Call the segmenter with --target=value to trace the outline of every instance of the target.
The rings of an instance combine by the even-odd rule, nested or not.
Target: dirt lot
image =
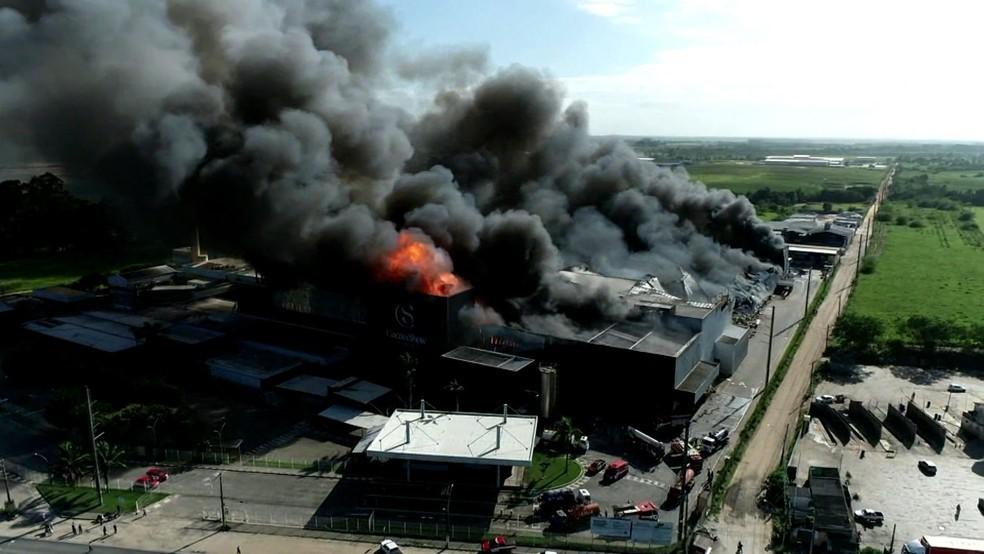
[[[921,438],[908,450],[886,429],[881,437],[895,450],[894,456],[879,446],[874,447],[855,436],[847,445],[838,445],[815,420],[810,431],[800,442],[794,456],[803,476],[809,464],[826,463],[840,466],[843,477],[849,476],[851,493],[856,495],[852,509],[868,508],[885,512],[885,525],[871,529],[860,529],[864,546],[882,547],[890,544],[893,525],[897,525],[895,548],[904,541],[926,534],[936,534],[969,537],[984,537],[984,515],[977,508],[977,499],[984,494],[984,443],[977,441],[967,443],[957,436],[959,412],[971,408],[975,401],[984,401],[984,380],[976,376],[915,368],[888,368],[863,366],[833,382],[825,381],[818,386],[817,394],[844,394],[850,399],[863,401],[870,407],[883,410],[887,404],[908,401],[912,396],[923,408],[929,403],[928,413],[941,415],[950,437],[944,449],[938,454]],[[926,476],[916,467],[920,459],[930,460],[939,467],[937,476]],[[950,394],[945,390],[950,382],[960,383],[968,389],[967,393]],[[962,509],[959,518],[955,517],[957,503]],[[861,450],[865,450],[865,458],[860,457]]]

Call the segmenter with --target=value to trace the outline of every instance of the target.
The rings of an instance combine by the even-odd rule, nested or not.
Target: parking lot
[[[972,375],[914,368],[888,368],[863,366],[850,373],[821,383],[816,394],[844,394],[847,398],[862,401],[877,412],[889,404],[904,403],[915,396],[915,401],[931,415],[939,414],[948,432],[948,441],[941,453],[937,453],[921,438],[908,450],[886,429],[881,437],[895,453],[887,452],[881,445],[873,446],[855,436],[847,445],[837,444],[815,420],[809,433],[801,439],[796,454],[801,477],[809,464],[840,466],[842,478],[848,478],[851,492],[857,496],[851,509],[867,508],[885,512],[885,525],[869,529],[860,528],[863,545],[881,548],[890,544],[893,525],[897,525],[895,543],[896,550],[901,542],[929,534],[969,537],[984,537],[984,515],[977,508],[978,498],[984,496],[984,445],[979,441],[966,442],[957,436],[960,412],[971,408],[974,402],[984,401],[984,381]],[[916,465],[923,458],[939,466],[936,476],[926,476]],[[952,381],[966,386],[967,393],[948,393],[947,388]],[[958,503],[961,507],[959,518],[955,515]]]

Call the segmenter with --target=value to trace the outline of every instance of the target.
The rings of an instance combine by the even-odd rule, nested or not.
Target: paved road
[[[96,554],[145,554],[165,551],[154,551],[96,545],[92,545],[92,550],[85,544],[36,540],[30,539],[9,539],[0,541],[0,553],[21,554],[70,554],[90,552]]]
[[[767,410],[762,421],[750,442],[732,480],[718,524],[718,534],[723,552],[735,552],[740,540],[748,552],[766,552],[770,542],[771,524],[756,507],[755,500],[767,475],[775,468],[786,440],[789,424],[795,425],[795,421],[809,388],[812,367],[822,356],[826,345],[828,326],[837,321],[839,304],[838,295],[848,295],[855,274],[853,270],[858,257],[858,250],[862,241],[859,233],[840,262],[840,267],[831,283],[830,291],[820,307],[791,363],[789,370]],[[884,192],[894,171],[882,183],[881,191],[866,216],[865,225],[871,224]]]

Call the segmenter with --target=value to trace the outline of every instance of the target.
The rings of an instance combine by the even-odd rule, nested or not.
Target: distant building
[[[820,157],[803,154],[798,154],[794,155],[774,155],[768,156],[761,162],[767,165],[806,166],[837,167],[845,167],[845,159],[842,157]]]

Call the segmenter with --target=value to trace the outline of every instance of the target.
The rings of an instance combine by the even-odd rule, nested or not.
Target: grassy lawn
[[[868,185],[877,186],[886,172],[884,169],[822,167],[767,166],[748,162],[729,162],[688,166],[687,170],[692,178],[700,181],[713,188],[725,188],[737,193],[747,193],[767,187],[776,191],[789,191],[798,189],[818,191],[822,188],[841,188],[858,185]]]
[[[888,226],[884,249],[878,259],[874,273],[860,275],[860,282],[852,297],[848,311],[877,316],[886,322],[889,336],[894,334],[893,324],[901,318],[917,314],[940,317],[955,322],[964,324],[981,321],[984,316],[984,252],[980,238],[959,230],[953,219],[953,213],[924,209],[908,209],[904,213],[925,222],[925,227],[919,228],[894,224]],[[982,211],[977,210],[978,221],[982,220]],[[893,213],[902,213],[893,204]]]
[[[567,461],[564,455],[557,455],[545,452],[535,451],[533,455],[532,464],[526,471],[525,480],[531,492],[536,492],[561,487],[574,481],[582,474],[582,466],[574,459]]]
[[[139,491],[115,489],[104,489],[103,503],[99,504],[96,490],[94,488],[50,483],[37,485],[38,491],[51,506],[54,511],[66,516],[89,513],[116,511],[118,505],[123,512],[132,512],[136,510],[138,505],[143,508],[158,501],[168,495],[164,493],[150,492],[146,493]]]
[[[167,252],[157,249],[141,250],[126,254],[94,256],[61,256],[33,258],[0,262],[0,292],[11,292],[36,289],[61,284],[71,283],[86,274],[111,272],[132,265],[161,262],[166,259]]]
[[[926,170],[930,183],[936,185],[945,186],[950,189],[959,190],[974,190],[984,188],[984,171],[978,170]]]

